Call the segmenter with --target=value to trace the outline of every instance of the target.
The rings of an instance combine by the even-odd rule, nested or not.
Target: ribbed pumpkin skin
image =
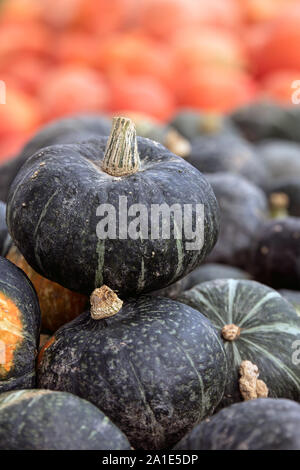
[[[138,137],[138,146],[141,162],[141,170],[134,174],[119,178],[112,177],[100,168],[108,138],[104,137],[81,144],[50,147],[36,154],[22,167],[11,188],[7,212],[8,227],[16,244],[27,261],[38,273],[67,288],[88,295],[97,287],[106,284],[121,296],[131,296],[165,287],[175,282],[199,265],[215,244],[218,233],[218,206],[212,189],[200,172],[156,142]],[[192,204],[194,215],[196,204],[204,204],[204,246],[198,250],[187,250],[185,232],[180,240],[175,239],[173,223],[171,223],[171,239],[153,239],[151,232],[151,206],[164,203],[171,206],[177,202],[183,210],[184,204]],[[117,239],[98,239],[96,231],[98,223],[104,218],[96,215],[99,204],[108,203],[115,207],[118,223],[119,217],[119,196],[127,197],[128,208],[137,203],[146,206],[148,217],[148,238],[135,240],[130,237],[121,240],[117,223]],[[129,216],[128,224],[135,218]]]
[[[109,120],[100,115],[80,115],[72,117],[59,119],[44,126],[37,133],[25,146],[17,157],[0,166],[0,200],[6,201],[10,186],[18,172],[27,159],[44,147],[59,144],[69,144],[75,142],[79,142],[94,137],[105,135],[109,135],[110,129],[110,124]]]
[[[209,321],[198,312],[187,306],[166,298],[144,296],[125,305],[115,317],[98,321],[92,320],[87,312],[61,328],[45,346],[39,357],[38,377],[39,387],[54,390],[68,391],[88,400],[100,408],[127,436],[133,447],[153,450],[168,448],[175,443],[198,422],[213,412],[223,395],[227,374],[227,363],[222,345]]]
[[[242,360],[248,360],[257,365],[260,373],[259,378],[265,382],[269,390],[269,397],[289,398],[300,402],[300,378],[299,365],[293,364],[292,360],[295,349],[295,341],[300,340],[300,319],[291,305],[276,291],[254,281],[246,280],[217,280],[201,284],[179,296],[178,300],[187,304],[196,309],[207,317],[218,331],[220,335],[223,327],[228,324],[233,324],[241,328],[240,336],[233,341],[223,340],[229,366],[227,385],[222,403],[224,406],[241,400],[238,384],[238,371]]]
[[[229,264],[244,269],[248,267],[252,240],[256,234],[258,229],[264,222],[266,215],[268,206],[266,196],[262,190],[242,177],[228,172],[219,172],[221,173],[207,174],[206,176],[213,189],[220,206],[220,234],[216,245],[207,259],[208,262]]]
[[[282,399],[257,399],[241,403],[235,404],[219,412],[210,419],[209,422],[204,422],[197,426],[175,446],[175,450],[300,450],[300,436],[299,432],[300,424],[300,405],[290,400]]]
[[[14,244],[10,249],[6,257],[9,260],[25,272],[31,281],[36,290],[40,305],[42,325],[42,331],[54,332],[64,324],[72,320],[85,311],[89,304],[89,300],[87,296],[73,292],[41,276],[30,267]]]
[[[6,204],[1,201],[0,202],[0,256],[5,256],[11,244],[11,238],[8,232],[6,221]]]
[[[0,257],[0,294],[1,298],[0,312],[2,320],[0,322],[0,332],[1,348],[4,348],[4,363],[0,362],[0,393],[10,390],[35,387],[35,359],[39,343],[40,323],[40,312],[39,305],[35,290],[27,277],[22,271],[9,261]],[[16,324],[11,325],[10,310],[12,303],[17,307],[19,314],[19,318],[17,324],[20,328],[16,328]],[[8,332],[12,332],[15,343],[10,359],[11,338],[6,343],[5,339]]]
[[[0,450],[129,450],[130,446],[127,439],[118,429],[103,413],[90,403],[71,394],[46,390],[21,390],[0,395]]]
[[[208,263],[201,266],[184,278],[183,281],[186,281],[185,291],[191,288],[200,283],[218,279],[250,279],[251,275],[247,272],[233,266],[219,264],[217,263]]]
[[[279,290],[280,295],[285,298],[288,302],[292,304],[299,316],[300,316],[300,292],[286,289],[283,289]]]

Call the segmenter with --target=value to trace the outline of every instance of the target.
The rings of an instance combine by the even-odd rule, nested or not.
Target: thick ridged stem
[[[102,170],[111,175],[117,177],[127,176],[136,173],[140,168],[140,158],[139,158],[137,142],[135,125],[129,118],[121,117],[117,117],[113,119],[111,134],[109,137],[105,152],[105,155],[102,164]]]

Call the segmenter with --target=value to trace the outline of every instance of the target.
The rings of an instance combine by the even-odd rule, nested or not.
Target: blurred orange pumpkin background
[[[6,104],[0,104],[0,161],[12,157],[39,126],[55,118],[79,112],[103,112],[109,114],[120,112],[137,112],[165,122],[180,108],[186,107],[225,113],[246,103],[266,97],[291,106],[292,82],[300,79],[300,0],[0,0],[0,80],[6,84]]]

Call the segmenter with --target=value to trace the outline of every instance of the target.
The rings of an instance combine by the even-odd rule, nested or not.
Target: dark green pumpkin
[[[270,397],[279,397],[292,399],[300,401],[300,378],[299,365],[293,362],[294,347],[300,339],[300,318],[292,307],[279,293],[268,287],[250,280],[217,280],[200,284],[179,296],[178,300],[187,304],[196,309],[207,317],[217,330],[223,341],[229,367],[228,372],[228,379],[222,405],[226,406],[241,399],[239,388],[239,367],[242,361],[249,360],[259,368],[259,379],[264,381],[268,388]],[[222,330],[224,325],[233,325],[240,328],[240,332],[233,341],[224,339]]]
[[[295,142],[291,142],[279,139],[266,139],[257,145],[257,150],[259,157],[266,167],[270,176],[269,185],[286,178],[300,177],[300,144]]]
[[[6,204],[1,201],[0,202],[0,256],[5,257],[12,243],[12,241],[10,235],[9,235],[7,226],[6,221]]]
[[[211,187],[201,173],[185,161],[154,141],[138,137],[136,142],[134,129],[130,120],[121,118],[115,120],[111,138],[104,137],[81,144],[53,146],[38,152],[23,166],[15,180],[10,192],[7,214],[8,227],[14,241],[27,261],[39,274],[74,291],[89,294],[97,287],[106,284],[120,295],[129,296],[165,287],[177,281],[199,265],[214,246],[218,235],[219,215],[217,203]],[[161,217],[156,226],[161,230],[157,239],[151,232],[151,211],[154,204],[159,206],[165,204],[169,207],[177,203],[182,213],[181,221],[183,222],[184,205],[189,204],[192,209],[192,219],[195,230],[196,205],[204,204],[204,219],[200,220],[204,230],[204,244],[195,249],[189,247],[190,237],[183,233],[181,239],[176,239],[178,227],[171,216],[170,237],[162,238],[161,231],[163,222]],[[135,240],[125,229],[125,240],[119,233],[119,227],[123,230],[138,218],[138,213],[128,216],[125,223],[117,224],[116,238],[97,237],[97,227],[106,218],[97,214],[98,207],[107,203],[115,211],[117,223],[121,213],[126,219],[126,210],[119,209],[121,196],[129,209],[137,202],[145,207],[148,227],[142,234],[138,223],[134,230]],[[118,162],[114,162],[116,145]]]
[[[201,266],[184,278],[183,281],[185,281],[185,290],[191,289],[193,287],[198,284],[209,281],[219,279],[250,279],[251,275],[245,271],[238,268],[232,266],[215,263],[208,263]]]
[[[300,291],[296,291],[285,289],[280,289],[279,292],[287,301],[291,303],[299,316],[300,316]]]
[[[289,121],[287,109],[275,103],[268,101],[258,101],[237,109],[229,116],[233,123],[247,139],[254,142],[269,138],[290,138],[289,133]]]
[[[64,118],[56,120],[44,126],[32,137],[21,151],[19,155],[13,159],[0,166],[0,200],[6,201],[10,186],[21,167],[27,160],[30,157],[41,149],[50,145],[75,143],[100,135],[108,135],[110,131],[110,121],[101,115],[79,115],[77,116]]]
[[[252,256],[250,269],[255,279],[274,288],[278,289],[282,288],[300,290],[300,272],[299,268],[300,258],[300,218],[296,217],[286,217],[281,219],[271,220],[262,225],[253,241],[252,250]]]
[[[37,296],[35,291],[31,283],[25,274],[11,262],[5,259],[0,257],[0,393],[10,390],[35,387],[35,361],[37,350],[39,345],[40,323],[41,316]]]
[[[181,303],[165,298],[146,296],[125,304],[118,314],[105,320],[92,320],[89,311],[58,330],[44,348],[39,358],[38,379],[39,387],[70,392],[88,400],[100,408],[127,436],[133,447],[154,450],[170,447],[198,422],[213,412],[223,395],[227,374],[227,364],[222,344],[210,322],[197,311]]]
[[[216,245],[207,259],[208,262],[227,264],[245,269],[248,265],[252,240],[261,224],[264,222],[267,212],[268,205],[266,196],[262,190],[250,182],[238,175],[225,172],[206,175],[206,176],[214,191],[220,207],[220,234]]]
[[[280,399],[257,399],[242,403],[234,404],[219,412],[210,419],[197,426],[175,446],[175,450],[300,450],[300,405],[290,400]]]
[[[178,112],[171,120],[169,124],[172,128],[176,129],[181,135],[191,141],[197,137],[202,135],[215,136],[222,134],[233,134],[238,135],[239,133],[238,129],[231,120],[226,117],[219,114],[209,112],[205,113],[190,109],[183,109]]]
[[[191,151],[188,157],[188,161],[200,171],[204,173],[230,172],[235,174],[239,174],[255,184],[263,187],[267,182],[268,174],[263,162],[258,157],[255,151],[255,147],[242,138],[233,134],[220,134],[218,135],[208,135],[199,137],[193,140],[191,144]]]
[[[122,433],[103,413],[90,403],[71,394],[46,390],[20,390],[6,393],[0,395],[0,450],[129,450],[130,446],[128,441]]]

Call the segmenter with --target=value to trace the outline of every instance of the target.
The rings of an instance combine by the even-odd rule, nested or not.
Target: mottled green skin
[[[224,406],[241,400],[238,383],[239,375],[239,366],[243,360],[248,360],[257,365],[260,373],[259,378],[265,382],[269,390],[269,397],[289,398],[300,402],[300,369],[293,357],[295,350],[295,341],[300,340],[300,318],[290,304],[276,291],[254,281],[246,280],[217,280],[201,284],[179,296],[178,300],[187,304],[196,309],[207,317],[218,331],[221,338],[221,329],[228,324],[234,324],[241,328],[241,334],[233,341],[227,341],[222,338],[229,365],[228,379],[222,405]]]
[[[30,388],[35,386],[35,358],[39,344],[39,340],[41,316],[38,299],[34,288],[24,272],[9,261],[0,256],[0,292],[13,301],[21,313],[21,319],[23,327],[22,333],[23,337],[14,354],[14,359],[13,366],[4,378],[0,378],[0,393],[15,389]]]
[[[103,413],[90,403],[71,394],[46,390],[22,390],[14,392],[10,392],[0,395],[0,450],[130,450],[130,445],[127,439],[122,433]]]
[[[226,265],[215,263],[208,263],[201,266],[192,272],[187,276],[183,279],[186,283],[185,290],[191,289],[191,288],[200,283],[218,279],[250,279],[251,275],[247,272],[233,266]]]
[[[10,235],[9,235],[7,226],[6,221],[6,204],[1,201],[0,202],[0,256],[1,256],[5,257],[12,243]]]
[[[204,422],[197,426],[175,446],[175,450],[300,450],[300,406],[296,403],[290,400],[282,399],[258,399],[232,405],[214,415],[211,419]]]
[[[207,174],[206,176],[214,191],[220,207],[220,233],[216,244],[206,261],[213,263],[224,263],[244,269],[248,268],[252,240],[255,236],[259,227],[264,223],[268,210],[268,203],[264,192],[259,188],[239,175],[230,173],[220,172],[221,173]]]
[[[21,151],[19,155],[0,166],[0,199],[6,202],[9,188],[18,172],[27,159],[41,149],[50,145],[59,144],[67,144],[75,142],[80,142],[89,138],[104,135],[109,135],[110,129],[110,120],[100,115],[80,115],[59,119],[49,123],[42,127],[27,143]]]
[[[238,135],[239,133],[238,128],[235,127],[231,120],[221,115],[216,115],[214,116],[210,113],[203,113],[190,109],[184,109],[174,116],[170,122],[169,125],[177,130],[179,133],[190,141],[201,135],[207,135],[216,136],[221,134],[223,135],[232,134]]]
[[[99,321],[92,320],[88,311],[62,328],[55,334],[56,341],[45,350],[38,372],[38,387],[71,392],[90,401],[100,408],[127,436],[133,447],[153,450],[167,448],[173,445],[197,423],[212,413],[222,397],[227,376],[227,364],[225,354],[221,343],[209,321],[198,312],[187,306],[166,298],[144,296],[125,305],[115,317]]]
[[[279,290],[280,295],[282,295],[286,300],[292,304],[299,316],[300,316],[300,292],[298,291],[290,290],[286,289],[283,289]]]
[[[28,263],[40,274],[72,290],[89,295],[97,287],[106,284],[121,296],[126,297],[163,288],[175,282],[200,265],[215,244],[218,235],[219,215],[217,202],[211,187],[201,173],[181,158],[173,154],[160,144],[145,138],[138,137],[138,146],[141,162],[141,170],[129,176],[115,178],[101,170],[101,165],[107,142],[107,136],[81,144],[53,146],[38,152],[22,167],[11,188],[7,210],[7,223],[13,239]],[[184,204],[191,204],[195,221],[196,204],[204,204],[204,244],[202,248],[190,250],[187,245],[187,238],[184,232],[181,239],[175,239],[176,229],[172,220],[169,239],[151,237],[151,212],[153,204],[166,204],[170,207],[178,203],[183,212]],[[147,236],[138,234],[139,238],[135,240],[126,233],[127,238],[121,239],[119,235],[119,200],[120,196],[127,197],[128,208],[137,203],[142,204],[147,210],[148,231]],[[96,228],[104,217],[97,214],[98,206],[104,203],[109,204],[116,209],[117,228],[116,238],[98,239]],[[129,225],[137,216],[127,216]],[[160,218],[160,230],[163,223]]]
[[[282,288],[300,290],[300,272],[299,268],[300,262],[300,217],[285,217],[278,219],[268,221],[259,228],[252,244],[252,250],[251,263],[249,259],[249,269],[255,279],[276,289]]]
[[[268,173],[264,164],[258,157],[255,147],[244,139],[233,134],[221,134],[219,135],[207,135],[196,138],[192,141],[191,150],[188,161],[200,171],[206,173],[229,172],[240,175],[259,186],[265,186],[268,177]]]

